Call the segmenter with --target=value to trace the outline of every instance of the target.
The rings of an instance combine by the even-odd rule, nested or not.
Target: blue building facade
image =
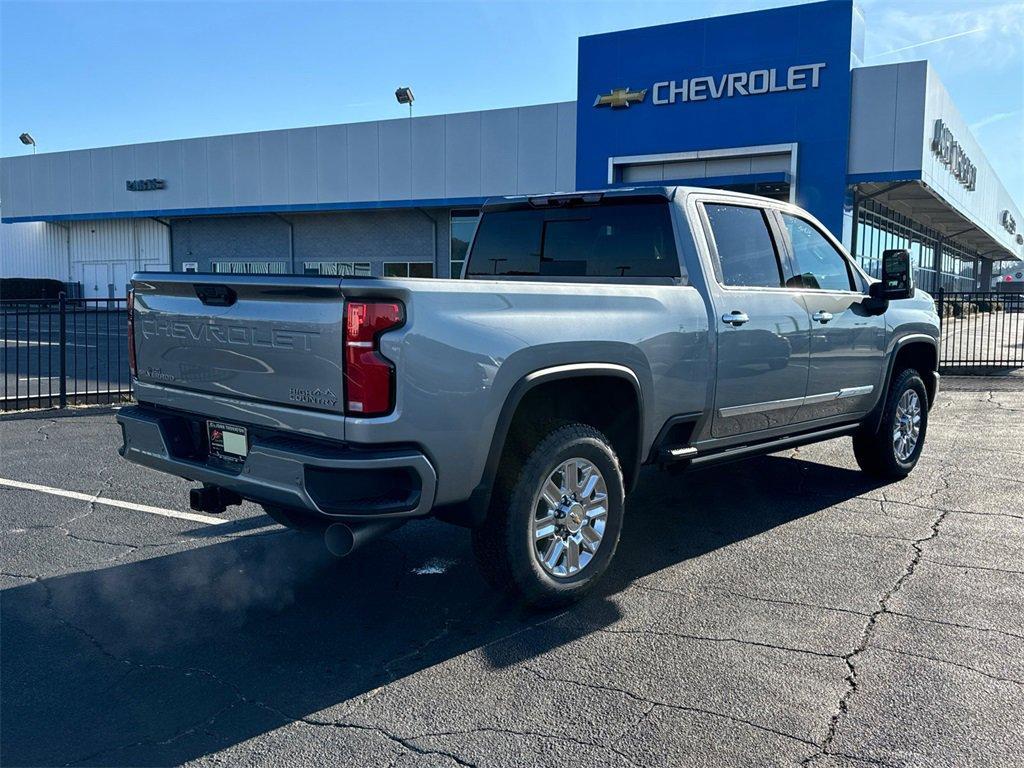
[[[641,167],[662,166],[660,182],[720,186],[767,184],[798,189],[795,199],[841,237],[849,138],[851,67],[859,52],[853,52],[855,11],[851,2],[830,2],[720,17],[587,37],[580,39],[577,112],[577,185],[588,188],[650,180]],[[624,106],[601,104],[599,97],[624,87],[642,96]],[[752,150],[777,146],[775,162],[762,160],[769,156]],[[684,158],[716,149],[720,154],[697,157],[690,164]],[[714,158],[713,166],[699,163]]]

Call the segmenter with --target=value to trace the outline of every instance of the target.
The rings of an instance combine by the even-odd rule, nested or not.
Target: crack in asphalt
[[[958,568],[987,571],[1012,575],[1019,575],[1024,576],[1024,571],[1018,570],[1001,568],[993,566],[989,566],[959,563],[955,563],[929,558],[924,558],[923,562],[951,568]]]
[[[441,750],[425,748],[413,743],[416,738],[427,738],[435,734],[428,734],[407,738],[396,735],[378,726],[353,723],[329,721],[322,721],[306,717],[299,718],[288,718],[290,722],[303,724],[315,727],[326,727],[340,729],[356,730],[377,733],[390,741],[399,745],[408,751],[421,756],[434,755],[448,759],[456,764],[470,768],[476,768],[476,763],[469,762],[455,754]],[[273,708],[268,706],[261,702],[255,702],[258,706],[262,706],[279,715],[287,717]]]
[[[171,744],[180,739],[193,734],[201,728],[211,725],[224,714],[236,708],[239,704],[235,702],[222,708],[203,721],[181,729],[165,739],[142,740],[128,744],[97,750],[90,754],[72,761],[64,763],[65,768],[95,761],[99,756],[113,753],[122,752],[138,747],[157,746],[165,746]]]
[[[973,510],[955,509],[939,508],[905,502],[888,502],[891,503],[898,503],[922,509],[926,509],[932,511],[939,511],[951,514],[957,514],[972,515],[984,517],[1005,517],[1018,520],[1024,520],[1024,515],[1018,515],[1006,512],[985,512]]]
[[[851,609],[828,606],[800,601],[786,600],[778,598],[771,598],[752,595],[731,590],[720,590],[721,592],[750,600],[799,607],[806,607],[831,612],[841,613],[865,617],[871,615],[866,612]]]
[[[52,426],[56,426],[57,422],[53,421],[45,422],[44,420],[36,430],[36,435],[41,435],[43,440],[49,440],[50,438],[49,434],[45,430]]]
[[[995,399],[995,390],[990,390],[987,392],[988,398],[984,402],[995,406],[997,410],[1006,411],[1012,413],[1024,413],[1024,410],[1019,409],[1008,406],[999,400]]]
[[[53,530],[58,531],[67,538],[85,543],[124,548],[126,551],[117,553],[111,557],[88,561],[89,564],[107,564],[116,562],[139,550],[164,548],[179,545],[180,541],[169,541],[154,543],[131,543],[87,536],[72,532],[71,527],[74,523],[81,521],[95,513],[97,503],[103,498],[103,491],[111,487],[113,482],[113,474],[109,474],[107,478],[102,480],[103,486],[93,493],[91,500],[80,502],[87,505],[86,511],[75,515],[62,522],[50,524],[30,524],[17,526],[24,530]],[[273,531],[256,534],[249,533],[248,536],[271,535],[286,531],[285,528],[280,531]]]
[[[53,592],[43,577],[19,576],[31,578],[42,586],[47,594],[43,604],[62,625],[80,634],[103,656],[114,662],[128,667],[125,677],[134,669],[155,670],[201,676],[227,690],[236,699],[233,703],[222,708],[209,717],[180,729],[166,739],[152,739],[104,748],[66,763],[72,765],[96,760],[99,756],[145,746],[168,744],[214,722],[220,717],[240,704],[255,706],[275,715],[285,723],[358,730],[374,732],[412,753],[420,755],[434,755],[448,759],[458,765],[475,768],[475,764],[467,761],[455,754],[441,750],[422,747],[412,742],[418,739],[457,734],[457,732],[424,733],[409,737],[400,736],[379,726],[343,721],[326,721],[307,716],[294,717],[261,700],[247,696],[239,687],[205,668],[142,663],[120,657],[108,650],[96,636],[83,627],[61,615],[53,604]],[[398,664],[420,655],[430,646],[450,634],[453,625],[463,619],[447,618],[441,630],[408,653],[390,661],[383,667],[391,682],[399,678],[392,668]],[[539,627],[563,616],[562,612],[488,643],[494,644]],[[534,735],[540,737],[575,741],[566,735],[524,732],[520,735]],[[358,704],[363,704],[383,691],[383,685],[360,699]],[[481,727],[466,732],[493,730],[499,732],[497,728]],[[579,741],[583,745],[601,747],[606,745]],[[625,754],[623,758],[635,765]],[[512,735],[519,732],[508,730]]]
[[[864,764],[882,766],[882,768],[905,768],[905,766],[890,763],[879,759],[863,756],[858,756],[850,754],[837,752],[829,752],[827,756],[832,756],[855,762]],[[815,756],[814,760],[818,759]]]
[[[952,666],[981,675],[996,681],[1013,684],[1020,686],[1024,686],[1024,680],[996,675],[972,666],[950,660],[932,656],[879,645],[872,645],[870,649],[903,656],[925,660],[933,662]]]
[[[520,737],[531,737],[576,744],[582,746],[610,751],[622,758],[628,763],[639,768],[644,767],[625,753],[617,749],[611,744],[583,740],[568,734],[537,731],[529,729],[504,728],[492,726],[478,726],[465,729],[437,732],[430,732],[417,735],[409,738],[414,740],[452,736],[462,736],[483,733],[503,734]]]
[[[704,636],[650,629],[640,629],[636,630],[624,629],[596,628],[596,632],[604,634],[667,637],[677,639],[717,643],[728,643],[753,646],[784,652],[803,654],[832,659],[844,659],[845,655],[779,645],[766,642],[728,637]]]
[[[574,685],[588,689],[619,694],[636,701],[650,705],[654,708],[662,708],[723,719],[752,728],[811,746],[818,746],[814,741],[765,725],[719,711],[703,708],[656,700],[615,686],[550,676],[530,666],[525,666],[521,669],[532,674],[544,682]]]
[[[4,576],[12,578],[25,579],[29,579],[36,582],[40,581],[43,577],[34,575],[17,573],[4,570],[0,572],[0,576]]]
[[[53,604],[54,593],[44,577],[32,577],[45,591],[43,607],[47,609],[61,625],[81,635],[99,654],[113,662],[129,667],[121,679],[130,674],[132,669],[169,671],[190,675],[200,675],[230,690],[238,700],[244,703],[250,703],[246,697],[232,684],[206,669],[198,667],[177,667],[166,665],[139,663],[127,658],[120,657],[108,650],[100,639],[84,627],[63,616]],[[179,736],[212,722],[231,707],[225,707],[211,717],[178,732],[166,740],[144,740],[125,745],[104,748],[95,752],[67,762],[66,766],[93,760],[100,755],[126,750],[134,747],[169,743]]]
[[[816,760],[829,754],[829,748],[835,739],[840,720],[848,711],[849,701],[858,689],[856,659],[868,648],[880,617],[889,612],[888,603],[914,573],[923,556],[925,544],[938,536],[940,527],[949,511],[942,510],[933,518],[928,535],[911,542],[913,554],[900,575],[890,587],[878,600],[878,607],[869,617],[862,630],[859,642],[852,652],[843,656],[849,671],[846,677],[847,688],[830,720],[826,737],[819,746],[818,751],[803,760],[800,765],[808,766]],[[948,472],[938,476],[942,486],[928,494],[932,497],[950,489],[950,478]],[[883,490],[883,498],[887,499]]]
[[[241,703],[256,706],[274,714],[287,723],[299,723],[374,731],[414,753],[422,755],[430,754],[448,758],[459,765],[474,766],[457,756],[438,750],[421,749],[407,740],[380,727],[347,723],[325,722],[306,717],[292,717],[265,702],[247,696],[237,686],[203,667],[181,667],[166,665],[141,663],[117,656],[105,648],[101,641],[88,631],[60,615],[52,605],[52,593],[44,581],[40,581],[49,596],[44,604],[55,616],[59,622],[83,635],[102,655],[113,661],[136,669],[175,672],[187,675],[200,675],[228,690],[236,699],[235,703],[223,708],[210,717],[179,730],[166,740],[144,740],[125,745],[106,748],[67,763],[71,765],[94,760],[101,755],[122,751],[142,746],[167,744],[204,726],[211,724],[223,714]]]
[[[706,591],[724,594],[752,601],[809,608],[830,612],[843,613],[866,617],[871,614],[856,610],[823,605],[812,603],[759,596],[716,587],[708,587]],[[632,584],[633,587],[641,590],[685,597],[690,595],[686,592],[656,587],[644,584]]]
[[[917,621],[982,632],[997,634],[1024,641],[1024,635],[1017,634],[1003,630],[937,619],[923,617],[890,610],[887,614]]]

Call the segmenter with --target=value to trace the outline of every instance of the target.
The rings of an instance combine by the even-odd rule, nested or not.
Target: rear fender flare
[[[614,363],[574,363],[540,369],[525,375],[514,384],[504,401],[496,423],[481,480],[467,501],[436,508],[434,513],[439,519],[471,527],[480,524],[486,515],[508,433],[518,407],[527,393],[539,385],[562,379],[585,377],[610,376],[628,381],[633,388],[637,399],[639,414],[636,431],[637,449],[635,466],[628,470],[627,487],[635,485],[641,461],[644,454],[642,448],[645,418],[643,393],[639,378],[630,367]]]

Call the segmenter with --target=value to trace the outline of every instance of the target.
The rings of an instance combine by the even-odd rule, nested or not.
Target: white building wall
[[[1017,233],[1021,232],[1024,215],[1001,182],[972,134],[968,124],[960,114],[944,85],[929,64],[927,71],[927,96],[923,119],[923,147],[922,180],[946,200],[975,222],[998,242],[1015,254],[1017,259],[1024,259],[1024,246],[1015,242],[1015,237],[1002,227],[1000,220],[1003,211],[1008,209],[1017,223]],[[973,190],[966,189],[932,149],[935,122],[941,118],[977,169],[976,186]],[[1021,147],[1006,147],[1007,151],[1019,155]]]
[[[923,129],[928,77],[928,65],[924,60],[897,64],[855,68],[852,77],[850,142],[848,171],[851,175],[866,174],[878,174],[921,173],[923,152]]]
[[[100,262],[123,261],[135,271],[151,267],[155,269],[170,269],[170,243],[168,227],[150,219],[123,219],[76,222],[70,222],[70,251],[72,265],[88,262]]]
[[[0,225],[0,277],[50,278],[68,282],[81,282],[86,295],[108,296],[111,284],[116,286],[115,296],[121,294],[123,285],[134,271],[158,271],[171,269],[169,228],[151,219],[126,219],[60,223],[30,222]]]
[[[1009,210],[1021,229],[1024,216],[999,179],[933,68],[925,60],[907,63],[855,68],[852,75],[850,151],[848,172],[852,175],[876,174],[883,179],[901,179],[918,177],[939,196],[1019,258],[1024,258],[1024,247],[999,224],[1002,211]],[[935,122],[938,118],[944,121],[977,169],[976,189],[968,190],[954,176],[931,148]]]
[[[0,277],[52,278],[64,281],[69,280],[69,268],[68,249],[69,227],[45,222],[27,222],[11,224],[0,224]]]
[[[0,195],[4,201],[4,215],[12,218],[58,216],[186,216],[202,212],[243,213],[248,208],[314,210],[365,204],[414,202],[573,190],[575,186],[576,103],[568,102],[507,109],[242,134],[2,158],[0,162]],[[163,190],[127,191],[128,179],[164,179]]]
[[[71,222],[69,246],[72,276],[71,281],[81,282],[84,296],[91,297],[121,296],[132,272],[145,270],[161,271],[170,269],[170,232],[168,227],[152,219],[120,219]]]

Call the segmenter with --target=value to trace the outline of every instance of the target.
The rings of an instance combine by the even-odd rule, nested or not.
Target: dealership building
[[[46,276],[80,284],[84,296],[121,295],[131,273],[142,269],[230,273],[458,277],[482,202],[489,197],[675,183],[726,188],[789,200],[811,211],[875,274],[884,249],[906,246],[912,254],[920,286],[964,291],[990,285],[993,262],[1024,258],[1024,217],[994,172],[933,68],[926,61],[863,66],[864,17],[851,1],[831,1],[589,36],[579,39],[577,101],[502,109],[208,137],[3,158],[0,162],[0,276]]]

